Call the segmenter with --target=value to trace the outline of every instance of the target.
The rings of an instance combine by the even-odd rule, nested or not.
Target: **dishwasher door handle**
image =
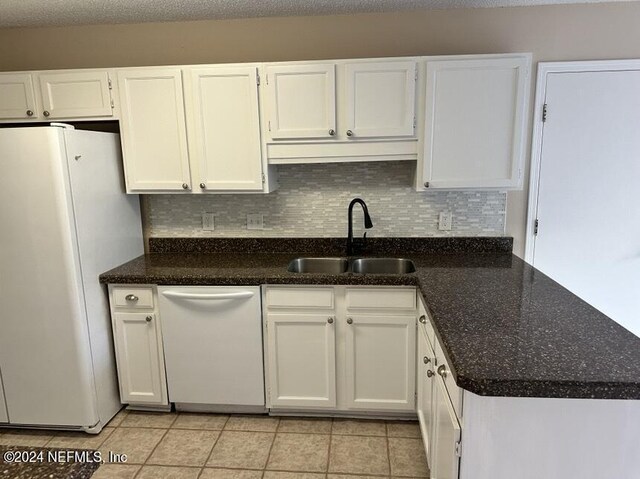
[[[240,299],[246,299],[254,296],[254,292],[250,291],[246,291],[223,293],[190,293],[174,291],[163,291],[162,295],[168,298],[186,299],[207,300],[217,300]]]

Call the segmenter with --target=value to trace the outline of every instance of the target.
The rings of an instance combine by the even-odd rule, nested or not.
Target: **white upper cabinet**
[[[193,182],[202,191],[238,190],[259,191],[263,189],[263,169],[261,149],[260,122],[258,99],[258,75],[256,66],[194,68],[185,70],[186,109],[192,166]]]
[[[191,190],[184,107],[181,70],[177,68],[145,68],[143,69],[119,70],[117,74],[120,94],[121,114],[121,132],[128,192],[159,191],[187,191]]]
[[[266,79],[268,95],[268,122],[267,126],[270,138],[274,140],[289,139],[299,139],[330,138],[335,135],[336,130],[335,65],[332,63],[324,64],[271,65],[266,67]]]
[[[33,79],[33,75],[29,73],[11,74],[0,74],[0,119],[4,120],[25,119],[33,118],[37,116],[37,109]]]
[[[42,99],[42,115],[48,119],[73,118],[109,117],[113,116],[110,89],[110,79],[107,71],[88,71],[86,72],[70,72],[40,73],[39,82]]]
[[[385,62],[367,62],[349,63],[345,65],[345,82],[346,96],[344,104],[346,116],[345,135],[352,139],[378,137],[414,136],[415,123],[415,99],[417,72],[415,62],[383,61]]]
[[[423,161],[419,166],[422,170],[417,188],[520,188],[522,183],[523,158],[531,56],[525,54],[476,58],[432,60],[426,59],[426,104]]]

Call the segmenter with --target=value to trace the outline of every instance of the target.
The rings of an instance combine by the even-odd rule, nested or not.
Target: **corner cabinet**
[[[418,162],[417,189],[496,188],[509,189],[522,187],[525,134],[529,94],[531,55],[526,54],[458,58],[426,59],[426,72],[425,122],[422,157]]]
[[[263,298],[265,325],[264,331],[267,393],[267,406],[275,410],[321,410],[361,412],[370,411],[412,414],[415,409],[415,375],[416,293],[413,287],[398,287],[290,286],[264,286]]]

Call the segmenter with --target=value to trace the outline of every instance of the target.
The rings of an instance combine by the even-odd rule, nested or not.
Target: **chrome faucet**
[[[366,229],[372,228],[373,224],[365,202],[359,198],[354,198],[350,203],[348,209],[348,232],[346,252],[348,256],[356,254],[356,249],[361,250],[366,243],[366,232],[365,232],[362,240],[356,242],[353,237],[353,208],[356,203],[361,204],[364,214],[364,225]]]

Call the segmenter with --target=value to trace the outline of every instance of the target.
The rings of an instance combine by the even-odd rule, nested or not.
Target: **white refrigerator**
[[[142,232],[138,196],[125,194],[119,138],[117,134],[75,130],[68,125],[0,129],[0,425],[71,429],[98,433],[120,408],[108,303],[105,286],[99,284],[98,274],[143,253]]]

